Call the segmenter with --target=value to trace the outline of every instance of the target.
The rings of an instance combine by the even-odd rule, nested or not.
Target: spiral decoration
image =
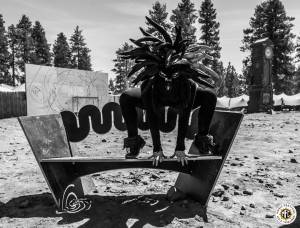
[[[65,214],[63,213],[73,214],[78,213],[82,211],[90,210],[91,206],[91,201],[85,198],[78,198],[75,192],[74,192],[70,189],[75,187],[75,185],[73,184],[69,184],[71,185],[68,185],[63,194],[62,201],[59,200],[59,205],[61,205],[60,211],[56,211],[57,214]]]

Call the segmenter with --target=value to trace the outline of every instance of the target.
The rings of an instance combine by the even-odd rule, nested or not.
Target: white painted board
[[[27,107],[27,115],[35,115],[54,114],[66,110],[77,112],[83,105],[92,104],[97,106],[100,108],[109,100],[108,91],[108,73],[79,70],[28,64],[26,64],[26,85]]]

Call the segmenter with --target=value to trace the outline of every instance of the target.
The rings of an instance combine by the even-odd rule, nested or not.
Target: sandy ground
[[[300,227],[300,112],[269,114],[252,114],[246,115],[240,129],[214,192],[215,196],[211,197],[208,208],[208,224],[203,221],[198,203],[191,200],[187,200],[170,204],[165,198],[165,194],[176,179],[177,173],[159,170],[143,169],[116,170],[92,175],[98,191],[90,194],[94,204],[89,211],[75,215],[63,214],[56,214],[56,209],[48,188],[16,118],[0,120],[0,227],[170,227]],[[79,155],[110,157],[123,157],[125,152],[120,150],[125,133],[114,130],[106,135],[97,135],[92,133],[82,142],[78,146]],[[277,207],[283,203],[290,203],[296,207],[298,214],[296,222],[289,226],[283,226],[275,218]],[[166,152],[171,155],[175,142],[175,133],[163,134],[163,144]],[[148,132],[141,133],[147,140],[147,144],[141,156],[149,156],[152,149]],[[243,194],[245,190],[251,194]]]

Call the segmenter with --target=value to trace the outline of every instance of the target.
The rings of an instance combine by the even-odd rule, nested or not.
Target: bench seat
[[[132,168],[142,168],[157,169],[161,169],[178,172],[189,174],[193,174],[197,168],[198,171],[201,167],[203,171],[207,170],[207,166],[219,161],[219,162],[223,161],[221,156],[194,156],[188,159],[188,165],[181,166],[183,165],[174,158],[166,158],[163,162],[158,164],[157,166],[153,166],[153,159],[134,159],[112,158],[105,159],[97,157],[71,157],[51,158],[47,158],[41,159],[41,165],[44,170],[48,170],[58,174],[61,173],[57,170],[64,170],[70,175],[74,175],[74,178],[108,170],[112,170]]]
[[[137,159],[133,159],[115,158],[104,158],[104,159],[100,157],[61,157],[59,158],[54,158],[42,159],[41,162],[51,163],[52,162],[62,162],[66,163],[71,162],[71,163],[78,162],[94,162],[99,163],[110,162],[108,163],[115,162],[121,163],[134,162],[132,163],[147,162],[152,163],[152,159],[141,158]],[[210,155],[206,156],[194,156],[187,158],[188,161],[203,160],[221,160],[223,156],[217,156]],[[162,164],[166,162],[177,162],[177,160],[173,158],[165,158]]]

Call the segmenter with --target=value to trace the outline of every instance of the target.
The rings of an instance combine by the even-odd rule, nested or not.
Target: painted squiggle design
[[[57,214],[65,214],[63,213],[73,214],[78,213],[82,211],[90,210],[91,206],[91,201],[85,198],[78,198],[76,194],[72,191],[71,192],[71,188],[73,188],[76,186],[73,184],[69,184],[71,185],[68,185],[63,194],[62,201],[59,200],[59,205],[61,206],[60,210],[62,211],[56,211]]]
[[[61,112],[61,114],[64,124],[69,141],[74,142],[78,142],[82,140],[88,136],[90,129],[92,126],[93,131],[99,134],[104,134],[109,132],[113,123],[117,130],[124,131],[126,130],[126,125],[122,120],[122,116],[121,109],[119,104],[114,102],[109,102],[104,105],[101,112],[96,106],[90,105],[86,105],[80,109],[76,116],[74,112],[66,111]],[[175,129],[178,115],[173,109],[169,109],[164,111],[161,115],[159,126],[160,130],[167,133],[172,131]],[[197,133],[198,121],[198,109],[195,109],[191,115],[191,120],[188,125],[186,138],[193,139],[195,134]],[[138,126],[140,130],[148,130],[149,128],[148,124],[144,117],[143,110],[138,109]],[[79,123],[77,125],[77,118]],[[91,120],[91,126],[90,125],[90,118]]]

